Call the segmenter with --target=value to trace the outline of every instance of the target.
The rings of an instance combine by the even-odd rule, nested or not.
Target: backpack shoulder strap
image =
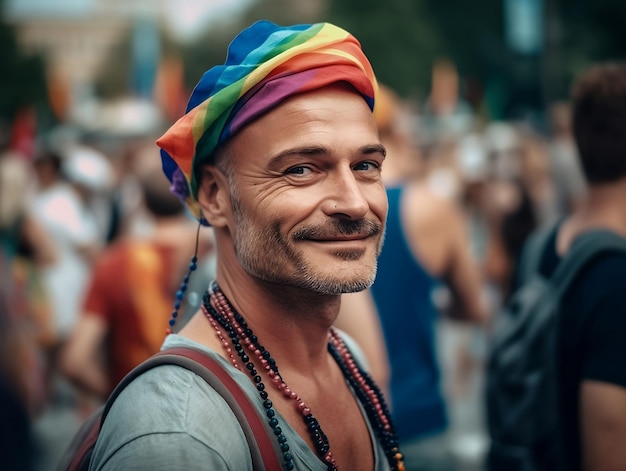
[[[272,440],[260,416],[246,394],[232,377],[224,369],[218,362],[199,350],[186,347],[175,347],[158,352],[129,372],[117,386],[108,398],[102,414],[101,424],[103,424],[107,414],[115,400],[126,386],[143,373],[159,365],[171,364],[183,367],[195,373],[202,378],[224,398],[237,418],[246,437],[251,453],[254,471],[261,471],[282,469]]]
[[[606,230],[593,230],[584,233],[575,239],[570,249],[558,265],[552,277],[552,280],[560,297],[575,277],[593,258],[601,253],[614,252],[619,252],[626,253],[626,239],[613,232]]]

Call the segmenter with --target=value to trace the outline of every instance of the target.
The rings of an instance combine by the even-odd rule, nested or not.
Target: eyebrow
[[[283,163],[291,158],[298,156],[330,155],[331,153],[330,149],[324,146],[303,146],[284,150],[270,158],[269,165],[271,167],[280,167]],[[356,153],[365,155],[380,154],[385,158],[387,153],[386,148],[380,143],[365,145],[359,148]]]
[[[368,155],[368,154],[381,153],[384,159],[387,155],[387,151],[385,147],[381,144],[371,144],[373,145],[368,145],[364,146],[360,149],[361,153]]]

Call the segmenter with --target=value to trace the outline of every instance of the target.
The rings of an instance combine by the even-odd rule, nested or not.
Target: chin
[[[303,282],[302,286],[322,294],[338,295],[346,293],[350,293],[362,291],[369,288],[374,283],[375,273],[365,276],[353,277],[337,277],[336,274],[329,276],[307,277]]]

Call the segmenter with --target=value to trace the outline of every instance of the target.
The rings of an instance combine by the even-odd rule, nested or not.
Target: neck
[[[576,211],[568,218],[559,234],[558,245],[558,253],[565,253],[575,237],[583,232],[594,229],[608,229],[626,237],[626,212],[623,207],[626,200],[626,178],[614,183],[601,185],[594,185],[589,188],[586,199]]]
[[[327,344],[329,331],[338,314],[340,305],[340,296],[323,295],[299,288],[292,288],[265,282],[247,275],[235,276],[231,273],[224,273],[218,266],[217,280],[220,287],[233,306],[245,319],[252,329],[285,367],[289,364],[297,365],[301,369],[303,364],[314,370],[328,364]]]
[[[594,185],[589,188],[586,200],[582,205],[580,209],[574,213],[573,219],[583,228],[604,227],[611,229],[626,236],[626,212],[623,205],[626,201],[626,177],[614,183],[599,185]]]

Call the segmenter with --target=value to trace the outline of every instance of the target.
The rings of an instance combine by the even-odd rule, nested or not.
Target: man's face
[[[380,173],[385,151],[380,143],[372,114],[364,100],[354,93],[338,87],[330,87],[292,98],[259,119],[236,135],[230,143],[229,152],[234,176],[230,182],[231,215],[229,224],[235,252],[241,264],[248,273],[266,281],[300,287],[327,294],[359,291],[373,284],[376,271],[376,260],[382,245],[387,208],[387,200]]]

